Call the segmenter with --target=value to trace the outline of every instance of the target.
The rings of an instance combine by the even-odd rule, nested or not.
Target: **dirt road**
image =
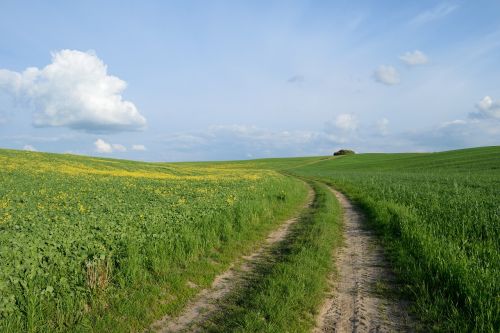
[[[337,254],[335,264],[338,272],[332,278],[333,289],[322,307],[317,322],[316,332],[412,332],[412,326],[411,321],[405,310],[407,304],[394,296],[397,286],[381,247],[377,244],[374,233],[364,228],[363,216],[342,193],[332,190],[342,205],[344,212],[344,230],[345,244]]]
[[[299,215],[286,221],[278,228],[268,235],[264,245],[252,254],[241,258],[238,262],[233,264],[228,270],[215,278],[210,289],[202,290],[192,302],[187,305],[183,312],[179,316],[174,318],[167,316],[158,321],[151,326],[149,332],[196,332],[200,331],[200,325],[204,322],[219,308],[218,303],[222,300],[241,283],[246,275],[251,273],[257,262],[268,259],[270,249],[278,243],[284,240],[289,233],[290,227],[299,219]],[[314,197],[313,189],[309,189],[307,203],[303,206],[304,209],[312,204]]]

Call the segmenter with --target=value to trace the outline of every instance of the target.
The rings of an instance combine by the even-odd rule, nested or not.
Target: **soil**
[[[396,292],[398,287],[393,274],[390,269],[382,248],[377,242],[374,233],[364,227],[364,217],[358,209],[341,193],[331,189],[343,207],[344,231],[344,247],[339,250],[335,259],[336,272],[331,278],[332,289],[320,310],[314,332],[412,332],[412,321],[406,310],[408,303],[398,297]]]

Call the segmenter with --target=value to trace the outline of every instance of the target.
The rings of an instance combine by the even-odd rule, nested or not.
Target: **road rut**
[[[378,245],[374,233],[364,228],[364,218],[360,211],[341,193],[331,189],[343,207],[344,231],[345,242],[343,248],[339,249],[335,261],[337,272],[332,278],[333,287],[321,309],[314,332],[412,332],[412,322],[406,310],[407,302],[398,299],[394,296],[397,285],[393,274],[392,274],[382,248]]]
[[[177,317],[166,316],[152,325],[148,331],[165,333],[170,332],[197,332],[201,330],[201,324],[204,322],[219,309],[219,302],[229,295],[239,284],[243,282],[245,276],[251,273],[255,267],[257,262],[269,259],[269,250],[278,243],[284,240],[289,233],[291,226],[297,222],[303,210],[311,205],[314,198],[314,193],[310,187],[307,201],[300,213],[296,216],[284,222],[275,230],[268,235],[264,245],[256,251],[249,255],[242,257],[240,261],[234,264],[226,271],[215,278],[212,284],[211,288],[202,290],[193,301],[189,303],[181,314]]]

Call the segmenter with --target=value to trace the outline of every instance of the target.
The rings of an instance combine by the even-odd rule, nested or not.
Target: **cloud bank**
[[[27,109],[33,112],[33,125],[37,127],[64,127],[97,133],[142,130],[146,124],[146,119],[139,112],[132,102],[124,100],[121,94],[126,87],[126,82],[114,76],[108,75],[106,65],[92,52],[83,52],[75,50],[62,50],[52,54],[52,63],[41,69],[32,66],[21,72],[0,69],[0,93],[5,95],[0,101],[10,98],[20,109]]]
[[[295,156],[328,155],[341,148],[351,148],[359,143],[358,130],[358,120],[356,116],[348,113],[336,115],[331,121],[325,122],[322,130],[277,130],[244,124],[222,125],[212,126],[206,130],[175,133],[163,137],[161,141],[162,151],[166,153],[164,158],[168,160],[213,160]]]
[[[390,120],[384,117],[367,121],[350,113],[342,113],[325,122],[322,130],[296,130],[290,131],[269,129],[248,125],[224,125],[212,126],[206,130],[175,133],[163,137],[160,141],[162,159],[171,161],[178,160],[217,160],[296,156],[328,155],[341,148],[353,149],[360,152],[398,152],[410,150],[417,151],[435,151],[485,145],[496,145],[500,140],[500,128],[498,122],[483,118],[458,119],[440,123],[431,127],[407,130],[389,129]],[[488,111],[492,108],[498,108],[498,104],[487,98],[479,102],[477,107]]]

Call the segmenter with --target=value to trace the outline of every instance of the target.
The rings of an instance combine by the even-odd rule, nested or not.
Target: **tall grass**
[[[217,317],[204,327],[207,331],[220,332],[307,332],[313,327],[316,313],[325,296],[328,276],[333,268],[332,256],[341,239],[341,228],[342,220],[341,209],[338,202],[328,188],[320,183],[313,184],[316,194],[312,207],[304,213],[293,229],[289,237],[274,249],[273,257],[259,264],[256,274],[248,282],[245,286],[236,292],[224,306]]]
[[[414,301],[417,313],[436,331],[459,331],[496,332],[500,330],[500,146],[429,154],[368,154],[337,158],[289,170],[303,176],[313,177],[334,185],[362,205],[371,218],[373,225],[383,236],[400,278],[406,282],[407,291]]]

